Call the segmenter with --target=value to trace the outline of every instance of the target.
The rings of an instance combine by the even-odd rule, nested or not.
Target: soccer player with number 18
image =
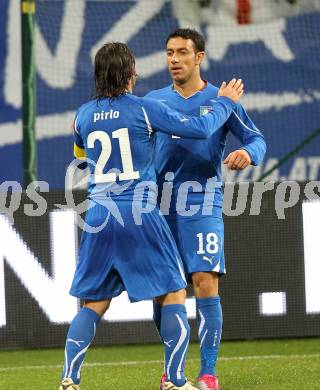
[[[229,131],[239,139],[241,147],[227,156],[223,162],[231,170],[241,170],[251,165],[258,165],[262,160],[266,151],[264,137],[249,117],[243,107],[238,102],[226,123],[216,132],[206,140],[189,140],[162,134],[157,135],[155,163],[159,188],[169,181],[173,181],[172,199],[169,211],[163,210],[170,228],[174,236],[184,264],[186,274],[192,282],[196,301],[201,361],[198,383],[201,390],[219,390],[219,384],[216,372],[216,363],[222,330],[222,312],[218,288],[218,277],[225,273],[224,252],[224,228],[222,216],[222,206],[223,198],[221,166],[227,137]],[[154,98],[184,114],[191,115],[205,115],[216,110],[218,88],[201,78],[200,66],[205,54],[205,42],[201,34],[191,29],[178,29],[167,37],[167,65],[174,84],[162,89],[150,92],[147,96]],[[160,326],[161,318],[161,306],[159,302],[154,302],[154,320],[162,338]],[[212,204],[206,204],[205,192],[211,192]],[[165,372],[162,377],[160,389],[164,389],[164,384],[169,373]],[[187,198],[187,203],[178,200]],[[195,192],[189,191],[193,187]]]

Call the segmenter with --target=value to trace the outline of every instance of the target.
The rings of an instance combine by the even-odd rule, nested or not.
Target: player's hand
[[[240,149],[230,153],[222,163],[226,164],[229,169],[234,170],[242,170],[249,166],[252,163],[251,158],[249,154],[246,150],[242,149]]]
[[[243,87],[244,89],[244,84],[243,84],[241,79],[232,79],[228,84],[224,81],[222,83],[218,92],[218,96],[225,96],[229,98],[235,102],[235,103],[240,99],[244,92]]]

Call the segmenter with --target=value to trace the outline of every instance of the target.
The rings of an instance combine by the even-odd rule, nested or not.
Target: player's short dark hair
[[[176,30],[169,34],[166,41],[166,45],[167,45],[169,40],[173,38],[180,37],[184,39],[188,39],[192,40],[194,45],[195,51],[197,53],[201,51],[205,51],[205,41],[203,35],[196,30],[195,29],[185,28],[180,28]]]
[[[118,42],[111,42],[103,45],[98,51],[95,56],[94,67],[95,91],[94,98],[116,97],[125,93],[130,80],[135,73],[135,58],[132,52],[126,44]]]

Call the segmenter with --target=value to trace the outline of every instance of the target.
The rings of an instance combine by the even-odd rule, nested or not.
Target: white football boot
[[[59,390],[80,390],[80,386],[75,384],[71,378],[64,378],[59,388]]]
[[[179,387],[175,385],[171,382],[164,382],[163,385],[162,389],[165,390],[198,390],[198,388],[194,387],[191,383],[187,381],[184,385]]]

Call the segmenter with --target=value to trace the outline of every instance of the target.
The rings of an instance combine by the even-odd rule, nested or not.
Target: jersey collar
[[[187,97],[184,97],[180,92],[175,89],[174,90],[174,86],[172,83],[171,87],[172,91],[176,93],[181,97],[186,100],[189,100],[187,99],[191,98],[199,93],[203,92],[207,87],[208,86],[208,82],[207,80],[203,80],[205,84],[204,85],[202,89],[201,87],[201,89],[197,91],[193,94]]]

